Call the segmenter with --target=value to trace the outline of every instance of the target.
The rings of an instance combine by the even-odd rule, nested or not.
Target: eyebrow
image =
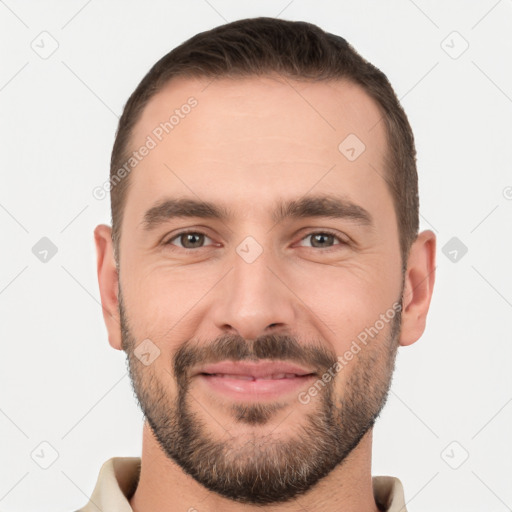
[[[346,219],[368,227],[373,227],[373,220],[371,214],[364,208],[344,198],[328,195],[305,196],[297,200],[279,201],[275,209],[272,213],[272,219],[276,224],[286,219],[313,218],[323,218]],[[224,205],[190,198],[165,198],[147,210],[141,223],[144,231],[150,231],[169,220],[176,218],[195,218],[214,219],[227,222],[234,218],[234,214]]]

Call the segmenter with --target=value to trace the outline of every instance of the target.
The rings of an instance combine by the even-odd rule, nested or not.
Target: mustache
[[[173,358],[173,367],[176,378],[180,381],[186,381],[190,370],[198,365],[211,364],[226,360],[235,361],[247,361],[256,362],[260,360],[284,361],[315,368],[317,373],[323,373],[337,362],[337,354],[318,342],[311,344],[301,344],[294,337],[287,335],[268,334],[249,341],[240,336],[228,333],[220,336],[212,342],[206,343],[198,341],[184,344],[177,350]]]

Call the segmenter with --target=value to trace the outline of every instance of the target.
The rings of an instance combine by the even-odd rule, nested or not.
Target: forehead
[[[346,80],[335,80],[319,82],[301,82],[278,76],[264,76],[247,78],[193,79],[178,78],[169,82],[148,102],[132,134],[132,143],[136,143],[171,118],[174,112],[178,115],[171,121],[173,137],[167,137],[165,143],[179,151],[179,142],[172,139],[186,138],[190,142],[205,145],[210,141],[230,144],[235,136],[238,145],[242,144],[245,135],[264,137],[266,148],[274,135],[297,141],[297,146],[309,141],[318,144],[321,138],[327,148],[338,150],[337,145],[350,130],[372,150],[383,145],[385,137],[381,111],[375,101],[358,85]],[[192,109],[186,105],[192,97],[197,104]],[[245,149],[249,148],[256,140],[245,141]],[[231,138],[220,138],[221,132]],[[190,117],[190,122],[181,122]]]
[[[241,206],[257,196],[270,198],[274,195],[305,193],[314,187],[316,192],[332,190],[346,185],[344,192],[366,195],[369,200],[384,189],[384,159],[387,148],[386,135],[381,111],[375,101],[359,86],[347,81],[302,82],[275,76],[228,79],[173,79],[149,101],[132,133],[130,149],[135,150],[151,142],[152,147],[131,172],[128,196],[137,198],[136,205],[144,201],[144,195],[153,202],[165,191],[189,196],[207,193],[210,199],[233,203],[239,201]]]

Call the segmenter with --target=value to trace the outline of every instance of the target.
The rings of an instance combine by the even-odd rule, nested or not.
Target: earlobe
[[[425,330],[427,314],[432,296],[435,279],[436,245],[436,237],[432,231],[427,230],[420,233],[410,249],[404,285],[402,319],[402,327],[400,337],[400,345],[405,346],[410,345],[419,339]]]
[[[97,257],[97,272],[103,315],[108,333],[108,337],[110,345],[118,350],[122,350],[118,295],[119,278],[115,260],[110,226],[102,224],[96,227],[94,231],[94,235]]]

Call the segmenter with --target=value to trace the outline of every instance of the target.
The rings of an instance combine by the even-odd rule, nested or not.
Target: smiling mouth
[[[254,375],[219,373],[212,373],[200,372],[197,376],[201,385],[210,392],[218,393],[233,400],[273,400],[287,396],[291,397],[315,378],[317,374],[311,373],[306,374],[284,373],[278,373],[266,374],[256,377]]]

